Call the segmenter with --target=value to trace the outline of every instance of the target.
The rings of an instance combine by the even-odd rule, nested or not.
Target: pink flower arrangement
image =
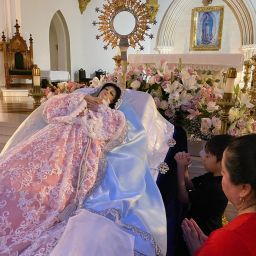
[[[218,102],[223,96],[223,90],[220,86],[221,78],[214,76],[210,71],[198,73],[190,67],[180,70],[176,65],[161,61],[161,66],[151,65],[128,65],[126,78],[127,88],[146,92],[151,94],[160,113],[168,120],[173,123],[179,123],[186,129],[188,134],[195,138],[207,139],[214,135],[219,134],[221,129],[221,110]],[[236,104],[229,113],[228,133],[237,136],[248,133],[256,133],[256,121],[249,114],[250,108],[255,107],[251,104],[249,94],[241,92],[238,85],[235,90]],[[69,82],[67,83],[60,83],[55,87],[47,87],[45,91],[46,99],[58,93],[70,93],[82,86],[76,83]],[[94,77],[91,82],[91,87],[96,87],[107,81],[114,81],[118,83],[122,83],[122,71],[120,67],[111,74],[108,74],[100,79]]]

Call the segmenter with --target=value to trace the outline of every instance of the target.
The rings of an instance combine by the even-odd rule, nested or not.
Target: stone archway
[[[71,67],[70,46],[70,39],[67,24],[63,15],[59,9],[54,15],[51,21],[49,31],[49,35],[50,57],[50,62],[51,70],[59,70],[71,72]]]

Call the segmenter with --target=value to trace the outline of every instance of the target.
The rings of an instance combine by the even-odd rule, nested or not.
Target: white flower
[[[182,81],[185,80],[189,79],[191,76],[187,71],[188,70],[182,70],[181,73]]]
[[[211,101],[207,103],[207,111],[209,112],[213,112],[217,110],[218,110],[219,107],[216,105],[216,102]]]
[[[191,75],[193,76],[190,76],[187,78],[186,79],[182,77],[182,81],[184,86],[187,90],[196,90],[198,86],[197,84],[196,75]]]
[[[164,91],[170,94],[174,93],[178,93],[182,91],[182,87],[184,86],[177,81],[175,81],[171,84],[167,84],[167,88],[164,89]]]
[[[136,80],[134,80],[130,85],[130,87],[136,90],[140,87],[141,83],[140,81]]]
[[[166,100],[164,100],[160,102],[160,108],[164,110],[168,109],[169,104],[168,103]]]
[[[151,76],[148,80],[148,83],[151,85],[155,84],[156,82],[155,76]]]
[[[176,92],[169,94],[168,101],[170,104],[173,104],[173,101],[178,101],[180,97],[179,91],[178,93],[176,90]]]
[[[61,82],[57,84],[57,86],[61,91],[65,91],[67,84],[67,82]]]
[[[236,120],[240,118],[241,117],[241,113],[240,113],[239,109],[235,108],[231,108],[229,112],[229,121],[232,123]]]
[[[201,127],[200,129],[202,133],[206,133],[209,132],[210,129],[212,125],[212,122],[210,118],[202,118],[201,123]]]
[[[248,94],[244,93],[241,93],[241,104],[244,104],[247,108],[251,108],[255,106],[251,103],[250,104],[250,99]]]
[[[90,82],[90,87],[95,88],[99,87],[100,85],[101,87],[100,79],[99,81],[98,77],[94,77]]]
[[[181,105],[188,105],[188,104],[193,98],[193,96],[185,91],[183,91],[182,93],[181,91],[180,98]]]
[[[220,130],[221,126],[221,122],[220,118],[218,118],[214,116],[213,118],[212,116],[212,124],[214,128],[215,126],[215,128]]]
[[[224,93],[224,89],[216,87],[215,85],[213,91],[216,98],[223,98]]]

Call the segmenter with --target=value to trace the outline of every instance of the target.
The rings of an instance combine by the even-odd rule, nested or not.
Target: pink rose
[[[166,74],[163,74],[163,80],[165,81],[169,81],[171,77],[172,76],[168,73],[164,73]]]
[[[252,124],[252,129],[255,133],[256,129],[256,122],[255,120]]]
[[[238,120],[237,125],[240,129],[244,129],[246,127],[246,123],[243,119],[239,119],[241,120]]]
[[[174,116],[174,111],[173,113],[172,109],[168,108],[169,109],[166,109],[164,113],[166,117],[167,116],[169,118]]]
[[[212,122],[210,118],[202,118],[201,123],[201,129],[200,127],[201,132],[206,133],[209,131],[212,125]]]

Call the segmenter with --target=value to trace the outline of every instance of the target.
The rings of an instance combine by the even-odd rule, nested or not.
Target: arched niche
[[[63,15],[59,9],[53,16],[53,17],[50,24],[49,33],[50,56],[50,62],[51,70],[59,70],[71,72],[71,67],[70,46],[70,38],[68,29],[67,24]]]

